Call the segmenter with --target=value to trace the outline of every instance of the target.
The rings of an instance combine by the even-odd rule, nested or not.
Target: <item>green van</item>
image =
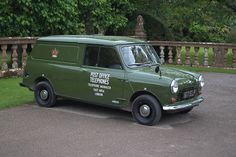
[[[186,113],[190,111],[204,100],[200,95],[204,82],[202,75],[173,68],[166,67],[160,64],[160,60],[153,47],[144,41],[127,37],[107,36],[90,36],[68,35],[66,36],[52,36],[39,38],[28,59],[24,72],[23,81],[21,85],[34,91],[36,103],[40,106],[47,107],[52,107],[56,102],[57,98],[66,98],[75,99],[82,102],[85,102],[127,110],[132,112],[133,117],[138,123],[146,125],[153,125],[159,122],[164,112],[179,112]]]

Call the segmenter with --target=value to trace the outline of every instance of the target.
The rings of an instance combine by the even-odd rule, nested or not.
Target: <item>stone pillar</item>
[[[222,48],[218,47],[215,47],[214,50],[214,63],[215,67],[224,67],[224,59],[223,61],[224,56],[222,50],[223,52]]]
[[[177,49],[177,64],[180,65],[182,64],[181,55],[181,49],[182,47],[181,46],[177,46],[176,51]]]
[[[13,69],[17,69],[18,68],[18,64],[17,60],[18,62],[18,57],[17,50],[18,46],[16,45],[12,45],[12,52],[13,50],[12,55],[12,62],[13,60],[12,67]]]
[[[22,69],[24,69],[26,65],[27,58],[27,54],[26,50],[27,48],[27,44],[23,44],[25,45],[22,45],[23,52],[22,53]]]
[[[169,46],[168,49],[169,49],[168,56],[168,63],[172,64],[173,62],[173,55],[172,50],[173,48]]]
[[[208,66],[208,48],[206,46],[204,49],[204,60],[203,64],[204,66]]]
[[[164,56],[165,58],[164,49],[165,47],[164,46],[160,46],[161,51],[160,52],[160,58],[161,64],[164,64],[165,63]]]
[[[185,63],[186,65],[190,65],[191,64],[190,59],[190,47],[188,46],[186,46],[186,59]]]
[[[234,48],[233,50],[232,48],[233,56],[233,68],[236,68],[236,48]]]
[[[2,68],[0,68],[4,71],[8,70],[7,57],[7,52],[6,54],[7,46],[8,45],[1,45],[2,53]]]
[[[142,16],[140,14],[137,18],[137,22],[135,30],[135,37],[140,38],[138,39],[146,40],[147,38],[147,36],[144,29],[144,20]]]
[[[199,55],[199,47],[194,47],[194,53],[195,51],[194,56],[194,64],[195,66],[199,66],[199,61],[198,57]]]

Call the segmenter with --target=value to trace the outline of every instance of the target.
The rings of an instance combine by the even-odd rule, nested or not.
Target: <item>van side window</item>
[[[100,50],[99,55],[98,66],[101,67],[107,68],[118,69],[122,69],[122,68],[121,64],[120,59],[116,51],[114,50],[116,49],[110,48],[105,48],[101,47]]]
[[[85,51],[84,64],[85,65],[93,66],[97,66],[97,61],[98,57],[99,49],[98,47],[87,47]]]
[[[85,51],[84,64],[84,65],[95,66],[106,68],[117,69],[122,69],[122,68],[121,64],[120,59],[115,49],[111,48],[97,47],[87,47]]]

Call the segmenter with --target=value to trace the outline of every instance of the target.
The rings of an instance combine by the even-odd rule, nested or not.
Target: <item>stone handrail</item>
[[[156,48],[160,55],[161,62],[164,63],[166,62],[170,64],[186,65],[191,66],[204,66],[208,67],[209,65],[209,49],[212,49],[213,53],[213,64],[209,66],[218,67],[231,68],[236,68],[236,44],[215,43],[195,42],[188,42],[166,41],[147,41]],[[27,52],[28,48],[32,48],[36,42],[37,38],[35,37],[10,37],[8,38],[0,38],[0,54],[1,58],[0,71],[0,77],[3,77],[11,75],[21,75],[26,64],[27,56]],[[232,64],[228,67],[226,63],[227,61],[227,54],[230,52],[234,53],[232,55],[233,59]],[[204,55],[203,62],[200,62],[199,59],[200,48],[204,48]],[[190,54],[192,49],[194,52],[194,57],[192,60]],[[185,58],[183,61],[182,52],[185,48]],[[174,52],[176,52],[176,56],[174,58]],[[10,58],[10,64],[8,59]],[[193,60],[193,62],[190,61]]]
[[[9,37],[7,38],[0,38],[0,53],[1,63],[0,68],[1,66],[0,73],[0,77],[2,77],[14,75],[21,75],[26,64],[27,56],[27,48],[33,48],[37,38],[33,37]],[[21,53],[21,66],[19,66],[19,56],[18,58],[20,51]],[[9,56],[7,56],[10,55],[10,59],[12,63],[13,64],[9,65],[8,60]],[[9,50],[11,53],[9,54]]]
[[[173,49],[176,49],[176,64],[180,65],[195,66],[204,66],[208,67],[209,65],[209,61],[208,63],[209,57],[209,49],[212,49],[213,53],[213,62],[211,66],[216,67],[232,68],[236,68],[236,44],[217,43],[199,42],[189,42],[169,41],[148,41],[149,43],[155,47],[159,47],[160,57],[162,63],[165,63],[165,52],[166,48],[168,52],[167,57],[167,63],[171,64],[175,63],[174,61],[173,54]],[[229,52],[230,54],[230,49],[232,52],[232,57],[233,57],[231,66],[227,66],[227,56]],[[199,58],[200,48],[204,48],[204,55],[203,62],[201,63],[199,62]],[[193,63],[191,63],[190,51],[192,47],[193,51],[194,49],[194,54]],[[186,52],[185,55],[185,62],[183,62],[182,57],[182,53],[184,47]]]

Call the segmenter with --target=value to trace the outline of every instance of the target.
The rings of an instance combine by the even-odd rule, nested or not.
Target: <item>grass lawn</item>
[[[3,79],[0,79],[0,109],[2,109],[7,108],[24,104],[30,103],[34,101],[33,92],[30,91],[26,88],[21,87],[19,84],[20,83],[22,79],[20,78],[7,78]]]

